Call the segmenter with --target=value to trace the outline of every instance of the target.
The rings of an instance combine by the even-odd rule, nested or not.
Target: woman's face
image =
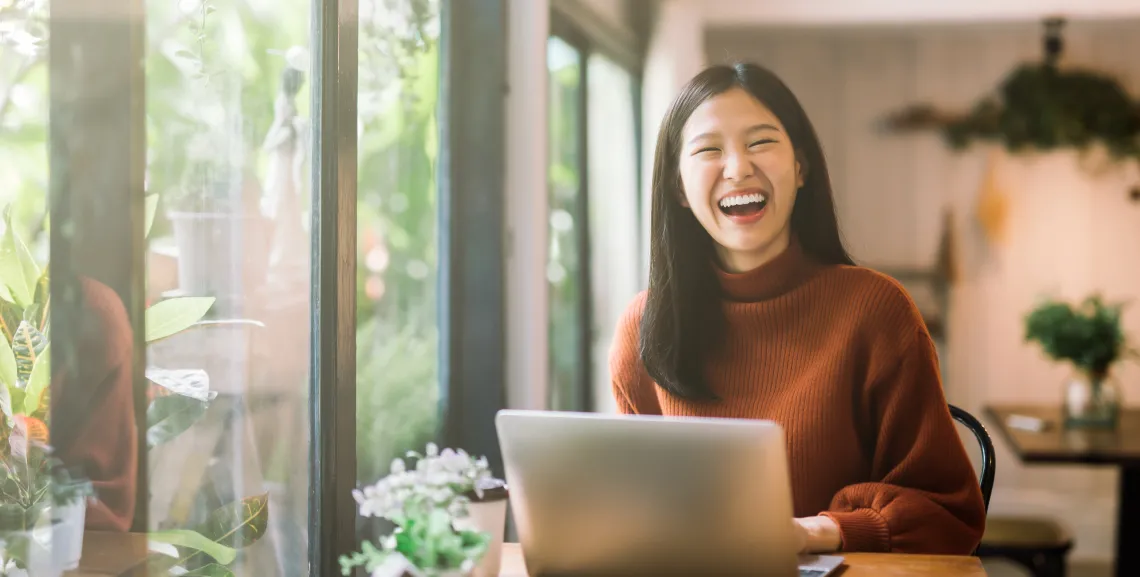
[[[803,185],[803,174],[792,143],[779,119],[764,105],[738,86],[710,99],[696,109],[683,127],[679,168],[684,194],[683,204],[690,209],[715,242],[722,266],[731,273],[755,269],[780,254],[787,247],[790,237],[789,224],[798,189]]]

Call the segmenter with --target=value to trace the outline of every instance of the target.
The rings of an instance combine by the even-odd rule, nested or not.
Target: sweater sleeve
[[[133,331],[125,309],[116,293],[108,287],[89,278],[83,278],[84,305],[78,354],[82,360],[82,379],[71,372],[53,382],[52,402],[63,417],[53,424],[53,444],[58,431],[60,437],[59,456],[66,465],[79,468],[92,482],[96,499],[88,507],[85,521],[87,530],[128,531],[133,520],[136,498],[138,431],[136,426],[132,383]]]
[[[643,291],[632,301],[619,320],[611,347],[609,363],[613,394],[620,414],[661,414],[661,410],[653,382],[646,373],[639,354],[640,322],[645,303],[646,295]]]
[[[943,554],[970,554],[980,541],[985,525],[985,510],[978,480],[953,423],[942,389],[934,345],[925,329],[914,330],[898,361],[871,380],[862,398],[862,421],[873,431],[867,438],[872,447],[870,481],[845,487],[834,496],[828,510],[822,513],[835,521],[840,528],[843,551]]]

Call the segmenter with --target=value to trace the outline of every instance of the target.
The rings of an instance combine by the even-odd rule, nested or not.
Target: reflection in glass
[[[549,85],[549,243],[546,275],[549,287],[549,405],[552,410],[584,410],[582,385],[585,381],[587,368],[583,366],[583,318],[588,296],[581,292],[584,261],[581,241],[585,231],[581,166],[582,134],[582,57],[580,51],[557,37],[550,37],[547,48]]]
[[[306,575],[309,450],[308,412],[310,329],[309,135],[308,131],[310,0],[181,0],[146,0],[147,192],[156,209],[147,252],[147,293],[153,307],[201,305],[202,322],[148,346],[147,357],[150,397],[147,411],[149,540],[178,546],[175,557],[152,556],[151,565],[199,568],[216,562],[238,575]],[[191,530],[234,551],[236,555],[186,547],[183,530]],[[148,333],[157,323],[148,315]]]

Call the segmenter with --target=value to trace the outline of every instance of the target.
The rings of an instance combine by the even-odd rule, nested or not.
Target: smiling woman
[[[772,259],[787,247],[790,236],[789,222],[799,187],[803,186],[803,168],[785,128],[772,111],[742,88],[733,88],[709,99],[695,109],[682,130],[685,140],[681,154],[680,169],[686,204],[716,242],[717,254],[726,270],[740,272],[754,268]]]
[[[942,390],[934,346],[914,302],[895,280],[854,265],[841,242],[825,160],[814,130],[794,95],[770,72],[753,64],[707,68],[685,87],[665,117],[658,140],[653,177],[650,288],[634,300],[619,323],[611,357],[614,399],[623,413],[762,419],[779,423],[786,432],[796,520],[802,551],[877,551],[969,554],[981,538],[985,513],[980,488],[955,429]]]

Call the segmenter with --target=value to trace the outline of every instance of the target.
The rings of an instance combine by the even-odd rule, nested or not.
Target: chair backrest
[[[980,445],[981,455],[981,462],[980,483],[985,507],[987,512],[995,476],[996,464],[994,447],[990,436],[982,423],[967,411],[951,404],[949,407],[952,417],[970,430]]]

